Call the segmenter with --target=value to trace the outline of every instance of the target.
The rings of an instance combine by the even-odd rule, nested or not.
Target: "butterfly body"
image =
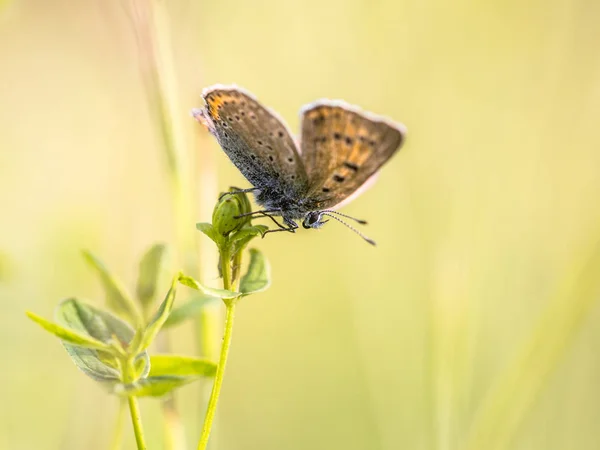
[[[252,186],[257,203],[264,207],[263,215],[280,216],[288,226],[287,231],[293,231],[297,226],[295,220],[303,219],[304,228],[318,228],[323,225],[322,215],[341,203],[348,200],[378,172],[380,168],[402,145],[406,131],[404,126],[374,115],[340,101],[321,100],[303,108],[300,141],[298,145],[284,122],[276,114],[259,103],[252,95],[237,87],[217,85],[203,90],[206,108],[193,111],[194,117],[208,128],[228,156]]]

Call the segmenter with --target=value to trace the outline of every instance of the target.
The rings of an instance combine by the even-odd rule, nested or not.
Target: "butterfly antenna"
[[[322,214],[330,217],[336,220],[344,225],[350,229],[364,239],[365,241],[374,246],[376,246],[376,242],[366,236],[358,230],[341,219],[331,214],[329,214],[329,211],[323,211]]]
[[[355,221],[360,224],[365,225],[367,224],[367,221],[356,218],[339,212],[334,210],[325,210],[324,213],[327,213],[336,214],[343,217],[354,220]]]

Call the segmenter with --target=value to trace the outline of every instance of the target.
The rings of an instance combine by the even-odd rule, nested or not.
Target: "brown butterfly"
[[[202,95],[207,107],[193,110],[193,116],[213,134],[227,155],[253,187],[238,192],[253,192],[256,200],[265,209],[251,213],[269,217],[278,225],[279,229],[269,231],[295,231],[298,227],[296,220],[302,219],[303,228],[319,228],[327,221],[324,217],[334,218],[350,228],[370,243],[376,243],[336,216],[348,217],[362,224],[367,223],[333,210],[356,197],[404,142],[406,129],[403,125],[363,111],[342,101],[320,100],[302,108],[300,144],[296,143],[284,122],[273,112],[260,104],[254,96],[235,86],[216,85],[205,89]],[[277,215],[282,217],[283,225],[276,220]]]

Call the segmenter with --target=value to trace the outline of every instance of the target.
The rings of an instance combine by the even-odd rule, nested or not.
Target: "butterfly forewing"
[[[301,137],[302,156],[308,177],[309,188],[307,202],[314,209],[322,209],[329,208],[340,203],[356,191],[379,170],[402,145],[405,133],[403,125],[393,123],[382,118],[362,112],[342,102],[320,101],[304,108],[302,116]]]
[[[292,195],[303,196],[308,188],[306,171],[296,145],[285,124],[273,113],[262,105],[249,94],[236,87],[218,86],[204,89],[203,96],[207,106],[202,113],[210,130],[216,137],[224,151],[245,177],[253,186],[261,188],[276,188],[285,186]]]

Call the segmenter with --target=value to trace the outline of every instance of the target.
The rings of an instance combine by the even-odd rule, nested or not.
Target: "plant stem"
[[[220,265],[222,273],[223,281],[223,287],[227,290],[231,290],[232,284],[232,269],[230,252],[229,248],[221,248],[220,251]]]
[[[206,413],[200,440],[198,444],[198,450],[205,450],[207,446],[214,418],[222,384],[232,337],[235,309],[237,298],[225,301],[226,307],[226,313],[223,340],[221,348],[218,366]],[[232,264],[229,246],[226,246],[220,249],[220,265],[222,273],[224,289],[230,290],[235,287],[232,282]],[[240,264],[240,258],[236,258],[236,262]]]
[[[228,301],[226,308],[225,328],[218,366],[211,394],[208,405],[201,436],[198,446],[198,450],[205,450],[207,445],[216,410],[224,375],[227,360],[230,347],[233,327],[235,308],[235,299]]]
[[[132,422],[138,450],[146,450],[147,448],[144,438],[139,407],[137,400],[137,398],[133,396],[129,396],[128,401]]]
[[[144,437],[139,406],[136,396],[128,396],[127,399],[130,411],[134,433],[136,440],[138,450],[147,450],[147,448]],[[123,381],[126,383],[131,383],[136,379],[135,369],[132,356],[128,356],[122,361]]]

